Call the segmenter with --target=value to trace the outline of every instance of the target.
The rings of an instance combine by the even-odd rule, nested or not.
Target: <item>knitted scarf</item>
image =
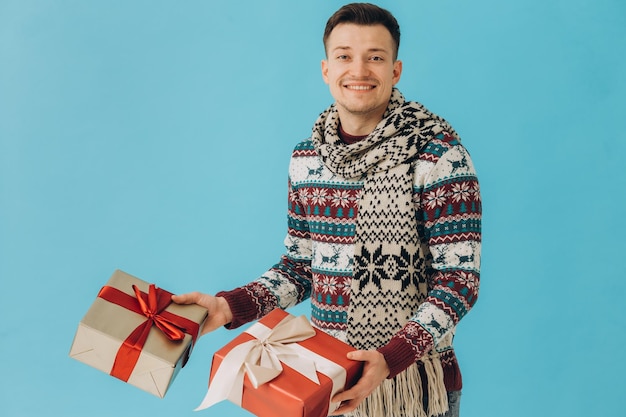
[[[394,89],[382,120],[366,139],[347,146],[339,137],[339,117],[336,105],[332,105],[320,115],[313,128],[312,139],[316,150],[326,166],[335,174],[350,179],[361,179],[364,183],[356,224],[354,269],[351,287],[347,332],[348,343],[357,349],[375,349],[384,345],[415,315],[420,304],[425,300],[428,290],[425,255],[420,244],[413,198],[414,162],[427,143],[436,135],[444,130],[458,138],[457,134],[447,122],[418,103],[406,101],[398,90]],[[437,415],[447,411],[447,398],[443,380],[443,373],[438,354],[433,350],[421,358],[427,379],[429,406],[425,412],[422,406],[422,383],[416,363],[392,379],[387,379],[361,405],[353,415],[366,417],[420,417]]]

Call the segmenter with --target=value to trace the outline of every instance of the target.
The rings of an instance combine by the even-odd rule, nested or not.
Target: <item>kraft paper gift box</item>
[[[117,270],[101,290],[79,325],[69,355],[73,358],[120,379],[154,395],[163,398],[179,370],[186,364],[200,329],[207,316],[207,310],[197,305],[178,305],[171,302],[171,293],[121,271]]]
[[[203,402],[196,410],[205,409],[218,402],[227,399],[260,417],[324,417],[337,408],[339,404],[331,404],[330,400],[334,394],[353,386],[359,380],[362,370],[362,362],[347,359],[346,354],[355,349],[343,342],[319,330],[312,328],[305,316],[295,317],[277,308],[214,354],[210,376],[209,389]]]

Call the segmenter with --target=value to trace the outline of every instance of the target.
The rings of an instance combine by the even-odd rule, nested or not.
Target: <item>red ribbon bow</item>
[[[150,284],[148,294],[141,291],[134,285],[132,287],[135,293],[136,298],[114,287],[104,286],[97,296],[110,302],[121,306],[138,314],[144,315],[148,319],[138,326],[124,341],[118,351],[110,375],[127,382],[137,362],[153,325],[162,331],[166,337],[173,341],[180,341],[184,339],[186,332],[192,336],[192,344],[199,333],[199,324],[184,317],[179,316],[164,310],[171,302],[172,293],[156,287],[154,284]]]

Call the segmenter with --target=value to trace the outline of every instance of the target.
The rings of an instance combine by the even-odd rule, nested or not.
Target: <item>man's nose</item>
[[[354,60],[351,64],[350,71],[353,76],[362,77],[368,75],[369,71],[367,64],[367,62],[362,60]]]

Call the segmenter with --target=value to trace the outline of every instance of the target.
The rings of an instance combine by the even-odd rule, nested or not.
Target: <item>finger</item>
[[[336,394],[331,400],[331,402],[336,403],[341,403],[348,400],[352,399],[354,395],[353,394],[352,390],[347,390]]]
[[[356,401],[360,398],[364,396],[364,392],[362,388],[362,382],[360,381],[355,385],[349,389],[336,394],[335,394],[331,400],[331,402],[336,403],[346,403]]]
[[[369,362],[373,361],[377,359],[377,353],[373,351],[369,350],[356,350],[347,353],[347,358],[351,360],[366,362]]]
[[[356,350],[347,353],[347,358],[351,360],[360,361],[366,361],[367,359],[367,354],[368,352],[364,350]]]
[[[353,400],[354,401],[350,401],[342,402],[340,406],[334,411],[330,414],[328,415],[332,416],[339,415],[339,416],[344,414],[355,410],[359,403]]]
[[[195,292],[191,293],[189,293],[177,295],[173,295],[171,300],[178,304],[196,304],[199,299],[199,293]]]

